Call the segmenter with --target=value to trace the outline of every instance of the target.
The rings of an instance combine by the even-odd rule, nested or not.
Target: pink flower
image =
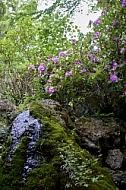
[[[45,89],[45,91],[49,93],[50,95],[51,96],[55,91],[54,87],[52,86],[46,86]]]
[[[72,39],[72,43],[73,45],[77,43],[77,40],[76,39]]]
[[[67,77],[72,75],[72,71],[67,71],[65,74],[66,78]]]
[[[41,59],[41,56],[36,57],[39,59]]]
[[[102,17],[105,13],[103,10],[101,13]]]
[[[114,82],[112,83],[118,82],[119,79],[118,78],[116,74],[111,74],[110,77],[110,82]]]
[[[33,69],[34,71],[35,67],[33,64],[29,64],[31,65],[27,68],[29,69]]]
[[[62,51],[63,52],[59,52],[59,57],[61,57],[65,55],[66,54]]]
[[[100,34],[100,32],[96,32],[94,35],[94,38],[99,38]]]
[[[113,70],[115,70],[118,66],[119,65],[115,62],[113,62],[112,69]]]
[[[94,25],[98,26],[99,25],[101,21],[99,17],[98,19],[94,21]]]
[[[55,63],[58,63],[59,62],[59,58],[57,57],[53,58],[52,57],[52,61]]]
[[[122,0],[122,6],[125,7],[126,5],[126,0]]]
[[[119,42],[120,40],[120,38],[119,37],[115,37],[114,40],[115,42]]]
[[[124,47],[122,48],[121,49],[120,53],[125,53],[126,49]]]
[[[120,23],[119,22],[118,20],[114,20],[113,23],[114,26],[116,26]]]
[[[38,68],[38,72],[44,71],[45,69],[44,63],[40,63],[39,67]]]
[[[48,89],[49,94],[52,95],[55,91],[54,87],[52,86],[51,85]]]
[[[75,64],[80,64],[81,62],[81,60],[77,60],[76,59]]]
[[[79,73],[87,72],[86,71],[85,67],[84,69],[80,70]]]
[[[69,50],[65,51],[63,51],[59,52],[59,57],[61,57],[67,55],[69,55],[67,54],[71,51]]]
[[[124,91],[123,94],[126,95],[126,91]]]
[[[98,60],[93,53],[92,55],[91,53],[90,57],[90,61],[96,63],[94,62],[98,62]]]
[[[47,80],[47,84],[50,84],[52,82],[49,80]]]

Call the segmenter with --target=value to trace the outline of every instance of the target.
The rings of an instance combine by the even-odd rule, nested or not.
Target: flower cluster
[[[125,26],[125,20],[123,15],[124,9],[126,5],[126,0],[123,0],[117,3],[112,2],[114,6],[110,6],[110,3],[106,2],[100,1],[100,9],[102,4],[103,4],[101,16],[93,22],[94,21],[90,21],[89,24],[92,28],[92,32],[88,33],[86,37],[84,43],[83,42],[82,38],[78,39],[73,39],[70,41],[71,47],[67,46],[70,48],[61,51],[55,55],[48,56],[46,60],[40,56],[38,58],[40,62],[38,67],[31,64],[28,68],[34,70],[37,68],[39,73],[44,80],[45,84],[44,83],[45,92],[49,93],[49,95],[54,95],[60,91],[62,88],[68,88],[63,91],[71,95],[68,96],[73,96],[72,87],[79,89],[78,91],[82,92],[84,87],[90,86],[89,90],[93,85],[97,84],[97,86],[103,85],[102,80],[110,87],[112,91],[116,89],[115,93],[116,99],[120,95],[126,95],[126,73],[126,35],[124,30]],[[110,94],[107,92],[103,89],[99,87],[97,92],[99,94],[104,92]],[[81,90],[81,85],[79,87],[78,83],[84,85]],[[109,97],[111,100],[111,94]],[[118,94],[116,97],[116,93]],[[85,82],[85,84],[82,83]]]

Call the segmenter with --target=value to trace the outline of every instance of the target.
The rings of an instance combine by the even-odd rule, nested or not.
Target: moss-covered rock
[[[32,115],[41,121],[43,128],[42,136],[36,144],[36,149],[42,156],[41,163],[40,167],[33,170],[29,173],[27,180],[23,185],[21,176],[23,167],[23,163],[25,163],[25,153],[28,141],[29,140],[24,136],[20,144],[16,150],[12,158],[12,163],[8,167],[5,157],[1,161],[0,181],[0,185],[2,188],[2,190],[59,190],[67,189],[72,190],[114,190],[116,189],[110,177],[109,172],[105,169],[101,168],[96,160],[91,156],[89,152],[80,148],[79,144],[79,139],[75,131],[74,126],[67,113],[65,113],[63,109],[57,110],[53,107],[42,102],[32,102],[29,108]]]
[[[11,164],[9,163],[8,162],[7,157],[3,156],[2,160],[0,162],[0,187],[2,187],[2,190],[19,190],[23,188],[22,177],[23,168],[26,158],[26,153],[27,147],[29,140],[27,137],[23,137],[21,140],[20,144],[17,148],[12,158]]]

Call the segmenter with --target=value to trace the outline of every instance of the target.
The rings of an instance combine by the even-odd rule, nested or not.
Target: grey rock
[[[89,118],[77,118],[75,121],[75,125],[78,133],[81,139],[82,145],[82,147],[87,149],[88,150],[92,153],[102,153],[107,150],[114,148],[119,148],[120,146],[121,141],[120,140],[120,127],[118,123],[112,119],[109,120],[111,121],[104,121],[99,119]]]
[[[41,134],[42,130],[42,124],[36,119],[31,116],[29,110],[27,110],[18,115],[14,121],[13,122],[11,128],[11,133],[12,139],[11,150],[10,150],[8,158],[9,162],[11,162],[12,158],[13,155],[21,140],[21,139],[23,136],[27,136],[29,140],[29,144],[28,145],[26,155],[27,153],[27,159],[24,165],[24,171],[22,175],[23,176],[23,180],[25,181],[27,177],[28,172],[35,168],[39,165],[39,159],[40,157],[38,153],[36,153],[35,149],[35,145],[39,138]]]
[[[118,149],[112,149],[114,150],[110,150],[109,149],[108,154],[106,161],[107,165],[112,169],[117,170],[115,169],[120,169],[122,166],[123,159],[123,155],[121,151]]]

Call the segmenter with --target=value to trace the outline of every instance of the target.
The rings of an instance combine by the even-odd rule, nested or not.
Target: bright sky
[[[80,29],[82,33],[86,34],[89,30],[89,28],[87,28],[88,24],[90,20],[95,21],[100,15],[100,11],[96,13],[88,14],[88,5],[85,3],[84,2],[81,6],[81,7],[83,11],[83,13],[76,13],[74,17],[74,21],[75,25],[79,26]],[[48,7],[49,6],[45,6],[45,2],[47,1],[43,0],[43,1],[40,0],[39,3],[38,9],[41,9],[42,10]],[[47,4],[50,6],[53,4],[51,3]]]
[[[82,6],[83,12],[83,14],[79,13],[76,13],[74,21],[75,25],[79,26],[82,32],[85,34],[89,31],[89,28],[87,28],[88,25],[90,20],[94,21],[99,17],[101,13],[100,11],[96,13],[92,13],[88,14],[88,5],[85,3],[84,2]]]

